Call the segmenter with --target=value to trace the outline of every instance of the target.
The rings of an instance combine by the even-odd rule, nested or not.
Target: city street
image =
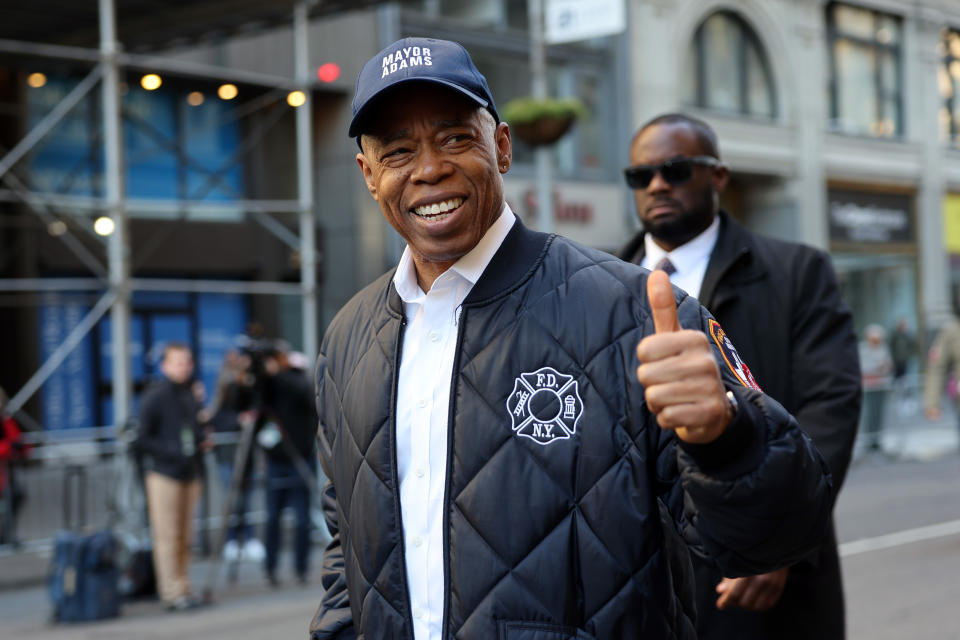
[[[957,605],[960,553],[960,457],[953,453],[931,460],[893,460],[878,454],[857,457],[837,506],[837,521],[847,594],[848,636],[851,640],[960,639],[960,609]],[[127,604],[120,619],[80,625],[52,626],[47,623],[49,608],[44,590],[38,587],[0,592],[0,619],[5,621],[0,633],[2,640],[116,639],[139,638],[185,640],[189,638],[272,639],[303,638],[318,601],[320,588],[316,575],[312,585],[301,589],[289,582],[276,591],[267,587],[257,565],[243,564],[237,585],[220,584],[216,592],[217,605],[182,614],[166,614],[156,601]],[[205,566],[196,566],[195,584],[204,584]],[[320,559],[316,548],[313,560]]]
[[[889,462],[881,456],[859,459],[851,470],[836,509],[836,520],[841,549],[847,605],[848,638],[852,640],[960,639],[960,610],[958,606],[960,566],[960,457],[952,454],[932,461]]]

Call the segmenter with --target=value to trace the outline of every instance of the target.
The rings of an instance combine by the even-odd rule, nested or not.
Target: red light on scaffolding
[[[320,81],[326,83],[334,82],[339,76],[341,71],[339,66],[335,63],[325,63],[318,68],[317,72],[317,76]]]

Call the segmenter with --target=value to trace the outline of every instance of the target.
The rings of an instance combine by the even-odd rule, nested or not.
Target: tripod
[[[213,592],[222,562],[222,552],[227,535],[227,531],[233,520],[232,516],[236,517],[237,499],[242,490],[247,468],[252,462],[251,452],[258,432],[268,417],[264,412],[258,412],[254,418],[241,421],[241,434],[234,458],[234,464],[227,496],[224,502],[220,528],[218,532],[212,558],[208,568],[203,594],[204,601],[208,603],[213,602]],[[278,424],[283,437],[280,442],[304,484],[308,488],[311,503],[316,503],[319,497],[315,478],[311,470],[300,454],[294,447],[282,426]],[[230,582],[236,582],[239,560],[230,560],[228,567],[228,578]]]

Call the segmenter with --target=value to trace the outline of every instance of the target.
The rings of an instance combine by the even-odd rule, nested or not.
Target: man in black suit
[[[728,183],[729,171],[720,160],[716,136],[706,122],[681,114],[664,114],[643,125],[632,141],[626,180],[635,193],[638,215],[644,227],[621,251],[619,257],[648,268],[667,270],[673,283],[699,299],[724,328],[711,337],[721,345],[727,340],[724,329],[752,371],[740,362],[731,363],[746,383],[756,383],[795,416],[803,429],[811,436],[830,466],[836,490],[841,486],[849,463],[859,418],[861,391],[857,346],[851,315],[842,298],[827,254],[813,248],[763,237],[749,232],[719,207],[719,195]],[[698,631],[701,639],[843,638],[845,633],[842,585],[835,538],[832,534],[816,555],[792,566],[769,574],[731,579],[716,573],[711,564],[694,559],[697,581]]]

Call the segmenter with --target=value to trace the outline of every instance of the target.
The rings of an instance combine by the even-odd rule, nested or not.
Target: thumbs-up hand
[[[654,413],[661,428],[675,430],[678,437],[686,442],[701,444],[712,442],[723,433],[733,416],[707,336],[701,331],[680,329],[673,291],[667,274],[662,271],[653,271],[647,279],[647,293],[656,332],[640,341],[637,347],[637,356],[641,363],[636,372],[639,382],[644,386],[646,405]]]

